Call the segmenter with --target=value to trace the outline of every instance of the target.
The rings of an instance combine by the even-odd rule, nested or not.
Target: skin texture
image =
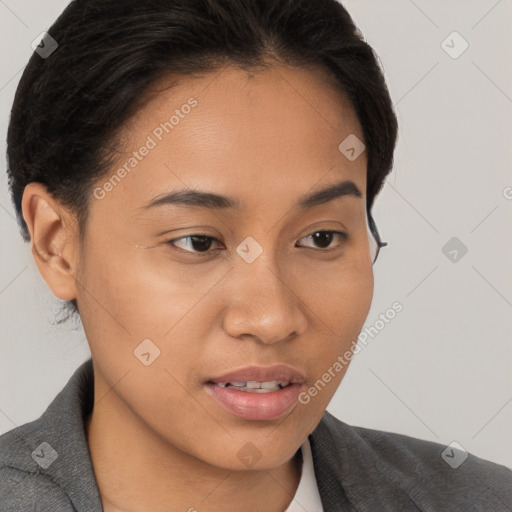
[[[249,72],[230,66],[200,77],[185,78],[157,95],[123,127],[123,148],[112,174],[146,141],[149,134],[192,97],[198,104],[159,142],[122,180],[100,199],[92,197],[84,244],[78,240],[75,216],[37,184],[26,186],[22,210],[32,237],[32,251],[41,273],[55,295],[64,300],[76,298],[93,359],[95,376],[95,406],[86,431],[105,511],[171,510],[228,511],[283,511],[291,501],[300,479],[300,445],[318,423],[346,370],[346,366],[306,405],[298,403],[283,419],[251,422],[224,411],[204,389],[207,379],[250,365],[287,364],[307,377],[303,390],[312,386],[355,341],[371,307],[373,279],[366,224],[366,153],[350,162],[337,147],[351,133],[364,140],[359,122],[347,99],[330,85],[321,71],[277,66]],[[240,209],[212,210],[168,205],[146,209],[142,207],[158,195],[182,188],[195,188],[239,199]],[[303,195],[343,180],[353,180],[363,197],[346,196],[301,212],[295,205]],[[250,264],[236,253],[236,248],[248,235],[256,240],[264,252]],[[161,354],[147,367],[133,353],[143,339],[151,339]],[[327,249],[307,236],[322,230],[347,232],[348,241],[335,235]],[[236,454],[250,441],[262,457],[249,469]],[[200,234],[216,238],[207,254],[199,255],[188,236]],[[174,248],[167,241],[182,238]],[[97,184],[102,188],[109,175]]]

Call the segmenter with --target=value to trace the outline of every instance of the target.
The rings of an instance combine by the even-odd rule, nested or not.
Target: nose
[[[254,262],[248,263],[240,258],[227,276],[229,289],[223,319],[223,327],[227,334],[235,338],[251,338],[261,343],[268,344],[273,344],[283,341],[287,341],[302,334],[307,326],[307,320],[304,302],[298,294],[297,278],[290,269],[283,271],[280,265],[273,261],[272,254],[264,251]]]

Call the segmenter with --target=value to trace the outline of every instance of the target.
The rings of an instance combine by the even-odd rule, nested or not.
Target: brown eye
[[[330,248],[335,249],[341,246],[348,239],[348,235],[346,233],[337,231],[317,231],[303,238],[302,240],[308,239],[312,241],[315,246],[309,247],[315,249],[325,249],[330,247],[333,241],[336,236],[341,240],[337,247]]]
[[[193,253],[204,253],[211,252],[209,250],[214,242],[219,242],[216,238],[205,235],[198,234],[196,235],[191,235],[171,240],[166,243],[179,248],[179,244],[182,244],[187,247],[182,247],[183,251]]]

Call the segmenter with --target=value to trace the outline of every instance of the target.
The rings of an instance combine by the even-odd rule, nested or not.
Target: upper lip
[[[294,369],[285,365],[274,365],[269,367],[255,366],[251,366],[229,372],[217,377],[211,378],[209,382],[217,383],[238,382],[245,382],[250,381],[259,382],[284,381],[292,383],[305,383],[305,378],[301,373]]]

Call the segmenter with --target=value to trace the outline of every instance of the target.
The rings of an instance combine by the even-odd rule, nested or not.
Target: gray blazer
[[[319,424],[309,437],[318,487],[325,512],[357,511],[362,512],[401,511],[426,511],[430,512],[465,511],[498,512],[512,510],[512,470],[470,455],[458,465],[467,454],[449,449],[442,445],[402,435],[346,425],[325,411]],[[16,428],[0,436],[0,512],[102,512],[102,507],[84,429],[84,420],[93,405],[93,367],[90,359],[79,367],[62,390],[39,419]]]

